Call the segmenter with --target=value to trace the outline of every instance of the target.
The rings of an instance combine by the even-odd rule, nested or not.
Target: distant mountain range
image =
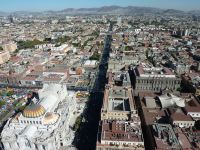
[[[140,7],[130,6],[126,7],[114,6],[103,6],[105,7],[95,8],[78,8],[80,9],[69,8],[59,11],[49,11],[37,12],[19,11],[14,12],[10,13],[2,12],[0,10],[0,16],[6,16],[11,14],[16,15],[86,15],[90,14],[99,15],[145,15],[149,14],[149,15],[153,14],[160,15],[195,15],[200,16],[200,10],[188,11],[183,11],[171,9],[163,9],[147,7]]]

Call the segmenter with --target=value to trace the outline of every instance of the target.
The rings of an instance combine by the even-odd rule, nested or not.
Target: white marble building
[[[27,106],[23,112],[18,114],[14,117],[8,120],[1,134],[2,142],[5,150],[54,150],[59,149],[63,146],[70,146],[74,138],[74,133],[69,127],[70,119],[74,112],[76,107],[76,103],[73,97],[69,95],[65,86],[58,84],[51,84],[49,85],[44,85],[43,89],[39,90],[39,100]]]

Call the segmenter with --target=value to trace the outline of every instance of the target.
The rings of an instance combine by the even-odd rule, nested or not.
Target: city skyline
[[[56,10],[60,10],[68,8],[89,8],[106,6],[110,6],[115,5],[124,7],[129,6],[148,7],[152,7],[164,9],[174,9],[187,11],[192,10],[200,10],[199,5],[200,7],[200,1],[198,0],[189,0],[191,1],[185,0],[172,0],[168,1],[162,0],[132,0],[134,1],[126,0],[108,0],[110,1],[102,0],[101,1],[95,0],[86,0],[88,1],[82,0],[71,1],[69,0],[56,0],[58,1],[52,0],[24,0],[3,0],[1,3],[0,7],[0,11],[8,12],[19,11],[37,11]]]

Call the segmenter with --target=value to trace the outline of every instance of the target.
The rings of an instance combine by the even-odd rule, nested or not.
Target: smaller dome
[[[46,114],[43,120],[43,124],[47,125],[48,124],[54,124],[56,121],[57,123],[57,121],[59,117],[59,115],[58,114],[50,113],[49,112],[47,113]]]
[[[33,104],[31,105],[26,107],[23,112],[23,116],[26,117],[30,118],[34,118],[42,116],[45,112],[45,108],[39,104]]]

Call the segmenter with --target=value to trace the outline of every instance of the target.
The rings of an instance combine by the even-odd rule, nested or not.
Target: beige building
[[[98,138],[96,148],[98,150],[117,150],[115,149],[132,150],[136,149],[139,150],[144,150],[144,142],[141,127],[141,122],[136,110],[135,101],[133,95],[133,91],[131,87],[119,86],[113,85],[111,84],[107,86],[105,91],[104,96],[103,106],[101,110],[101,120],[99,126]]]
[[[135,114],[137,117],[137,114],[135,106],[133,99],[133,92],[131,88],[117,87],[116,85],[115,87],[109,88],[105,90],[103,106],[101,112],[101,120],[109,119],[112,120],[130,120]]]
[[[171,120],[173,125],[176,126],[177,126],[181,128],[185,127],[186,128],[193,127],[195,123],[195,121],[188,115],[186,115],[182,113],[175,113],[171,115]]]
[[[180,87],[181,79],[173,73],[170,69],[163,67],[154,67],[148,64],[143,63],[143,64],[140,65],[134,70],[135,88],[136,91],[150,91],[159,92],[163,90],[168,89],[175,91],[176,90]]]
[[[5,51],[14,52],[17,48],[17,44],[15,43],[10,43],[6,44],[2,46]]]
[[[10,59],[10,53],[7,51],[1,51],[0,54],[0,64],[2,64],[6,62]]]

